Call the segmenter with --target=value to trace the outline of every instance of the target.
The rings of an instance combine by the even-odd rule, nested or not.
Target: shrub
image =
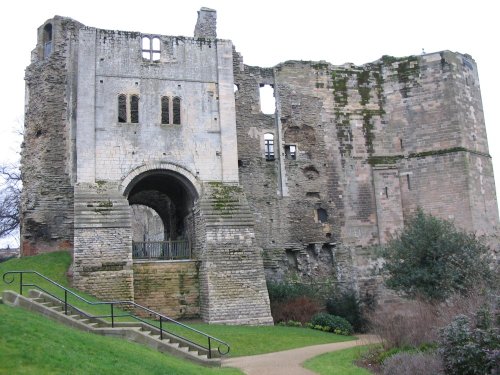
[[[380,336],[383,340],[383,345],[386,350],[393,348],[410,347],[417,347],[424,344],[432,343],[436,343],[439,338],[438,329],[440,320],[438,307],[426,301],[417,300],[415,301],[409,301],[405,304],[397,307],[391,306],[381,306],[375,311],[370,314],[369,319],[371,331]]]
[[[312,317],[311,322],[315,329],[318,329],[316,326],[322,327],[319,329],[326,330],[323,328],[328,328],[328,331],[344,335],[350,335],[353,333],[353,329],[350,323],[344,318],[326,313],[318,313]]]
[[[271,310],[273,318],[276,323],[281,322],[296,321],[302,323],[308,322],[314,314],[321,310],[321,307],[319,303],[309,297],[303,296],[289,300],[271,303]]]
[[[443,368],[442,361],[438,354],[430,352],[428,353],[415,352],[417,353],[407,352],[401,352],[390,357],[385,360],[382,367],[384,375],[436,375],[443,374]]]
[[[496,374],[500,373],[500,333],[497,320],[495,323],[488,309],[484,308],[478,311],[474,326],[469,317],[462,315],[457,316],[450,324],[441,330],[441,343],[440,352],[443,358],[446,373],[457,375],[469,375]]]
[[[305,297],[315,298],[317,294],[313,286],[307,284],[291,282],[276,282],[268,281],[267,285],[269,296],[271,303],[278,302],[282,302],[292,300],[300,297],[307,296]]]
[[[330,314],[345,318],[352,326],[355,332],[362,332],[366,331],[367,323],[366,319],[365,319],[360,306],[360,302],[354,291],[349,291],[330,297],[326,303],[326,311]]]
[[[410,297],[421,296],[430,300],[442,301],[455,293],[467,293],[471,288],[479,283],[491,281],[494,275],[489,268],[489,249],[477,236],[458,230],[451,222],[439,219],[431,215],[425,214],[420,208],[409,221],[399,236],[391,241],[384,247],[381,255],[385,258],[384,270],[388,276],[386,283],[388,287],[401,292]]]

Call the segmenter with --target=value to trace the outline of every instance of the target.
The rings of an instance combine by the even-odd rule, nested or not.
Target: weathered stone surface
[[[405,221],[418,207],[443,218],[454,220],[461,228],[489,235],[493,243],[499,223],[492,166],[488,151],[476,64],[470,56],[449,51],[399,58],[387,56],[366,65],[334,65],[325,62],[289,61],[270,68],[246,66],[230,41],[216,39],[216,12],[202,7],[198,15],[194,38],[157,35],[90,28],[68,18],[54,17],[39,28],[37,45],[26,73],[27,96],[26,130],[22,158],[23,180],[21,243],[23,256],[65,247],[73,251],[73,284],[105,299],[132,298],[175,316],[200,314],[208,322],[263,324],[272,323],[265,280],[294,279],[332,283],[358,291],[360,295],[390,300],[380,286],[380,261],[370,246],[382,244],[403,227]],[[188,244],[194,263],[140,263],[132,258],[132,217],[129,205],[143,205],[155,210],[163,222],[163,239]],[[277,106],[274,114],[262,114],[259,88],[272,85]],[[162,240],[161,230],[155,238]]]

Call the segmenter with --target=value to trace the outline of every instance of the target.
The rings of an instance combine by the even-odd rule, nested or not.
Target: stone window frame
[[[117,108],[118,112],[117,117],[117,122],[121,124],[125,123],[134,124],[139,124],[140,104],[140,95],[135,93],[133,94],[126,94],[122,93],[117,96]]]
[[[182,125],[182,98],[177,95],[164,95],[160,97],[160,125]]]
[[[269,161],[274,161],[275,159],[275,151],[274,134],[270,132],[268,132],[264,134],[264,155],[266,160]]]
[[[161,40],[158,36],[154,35],[142,35],[141,40],[141,56],[144,61],[155,62],[159,62],[161,58]],[[157,41],[157,46],[156,44]]]

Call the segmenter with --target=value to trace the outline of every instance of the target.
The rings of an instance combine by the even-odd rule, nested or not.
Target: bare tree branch
[[[20,172],[17,167],[10,167],[0,166],[0,178],[3,180],[0,187],[0,238],[3,238],[17,229],[20,221],[20,210],[19,212],[21,190],[22,186]]]

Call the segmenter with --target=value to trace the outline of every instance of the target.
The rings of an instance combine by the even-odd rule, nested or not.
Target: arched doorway
[[[169,260],[190,259],[192,255],[192,249],[194,245],[194,230],[193,207],[195,201],[198,197],[198,192],[191,182],[186,177],[179,173],[171,170],[156,169],[146,171],[132,178],[124,192],[132,209],[131,215],[133,234],[133,250],[132,255],[134,259]],[[158,227],[162,227],[163,233],[159,233]]]

